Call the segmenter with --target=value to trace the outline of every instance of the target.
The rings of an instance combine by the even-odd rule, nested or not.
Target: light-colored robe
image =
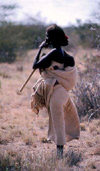
[[[41,73],[41,77],[33,87],[34,92],[32,95],[31,108],[32,108],[34,112],[38,113],[39,111],[42,107],[46,107],[48,111],[49,117],[49,121],[48,138],[53,141],[58,145],[63,145],[67,142],[72,140],[73,139],[78,139],[80,134],[80,130],[79,119],[76,107],[71,98],[69,95],[69,90],[73,90],[71,89],[76,85],[77,75],[76,67],[66,67],[64,71],[63,69],[63,65],[56,62],[53,62],[51,66]],[[55,64],[60,69],[54,70],[54,69]],[[56,81],[60,82],[58,83],[60,84],[55,85]]]

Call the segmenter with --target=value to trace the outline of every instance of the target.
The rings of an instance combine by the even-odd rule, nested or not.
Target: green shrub
[[[7,22],[0,24],[0,62],[12,62],[16,60],[17,52],[24,51],[29,49],[33,49],[38,48],[39,44],[45,39],[45,25],[42,25],[38,23],[36,26],[36,24],[30,25],[16,25],[12,23],[5,23]],[[100,26],[96,24],[84,24],[76,27],[74,25],[74,27],[72,26],[64,28],[66,34],[68,34],[69,38],[69,46],[65,48],[67,48],[67,50],[70,50],[72,48],[74,48],[80,45],[84,47],[100,48]]]
[[[24,51],[29,49],[36,48],[39,46],[40,42],[42,42],[44,38],[45,32],[44,26],[38,25],[29,25],[31,26],[23,25],[15,25],[10,23],[6,23],[0,27],[0,62],[12,62],[16,60],[17,52],[20,51]]]

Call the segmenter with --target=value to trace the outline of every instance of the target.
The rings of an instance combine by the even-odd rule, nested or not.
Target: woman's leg
[[[59,158],[63,158],[63,147],[66,142],[65,127],[64,109],[65,103],[66,103],[68,99],[67,94],[64,88],[59,88],[55,90],[52,95],[50,101],[50,109],[52,122],[53,128],[53,133],[54,141],[57,147],[57,157]]]
[[[63,145],[57,145],[57,157],[58,159],[62,159],[63,157]]]

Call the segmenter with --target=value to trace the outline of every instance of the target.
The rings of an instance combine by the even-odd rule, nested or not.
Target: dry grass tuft
[[[93,147],[94,145],[95,144],[91,141],[86,141],[86,143],[89,147]]]
[[[78,165],[79,162],[82,161],[82,157],[81,153],[75,152],[71,150],[69,150],[66,155],[67,159],[67,163],[70,167],[76,165]]]
[[[23,70],[23,66],[17,66],[17,71],[18,71],[22,72]]]
[[[91,171],[95,170],[96,171],[100,171],[100,162],[97,160],[98,161],[90,160],[87,162],[86,168],[85,166],[85,171]]]
[[[99,135],[100,133],[100,120],[98,120],[94,119],[89,125],[89,129],[90,133],[92,133],[93,135],[97,135],[95,134]]]
[[[5,132],[3,133],[0,132],[0,144],[3,145],[7,145],[8,143],[13,141],[14,139],[14,138],[9,132],[5,134]]]
[[[19,154],[13,151],[12,153],[7,152],[2,154],[1,156],[0,154],[0,169],[3,171],[9,170],[10,171],[16,171],[14,170],[23,171],[45,171],[43,170],[49,171],[54,170],[56,165],[56,161],[54,156],[50,156],[50,154],[43,155],[41,154],[27,153],[21,154],[21,152],[19,152]]]
[[[51,143],[51,141],[44,137],[42,137],[41,140],[42,143]]]
[[[1,74],[0,72],[0,76],[4,78],[11,78],[11,76],[4,72],[2,72]]]
[[[84,169],[87,171],[89,171],[93,169],[94,171],[96,168],[96,166],[94,161],[89,161],[87,164],[86,168]]]
[[[14,170],[18,171],[16,170],[21,171],[21,156],[16,156],[16,158],[15,158],[11,155],[10,155],[6,152],[2,153],[4,154],[0,154],[0,170],[3,171],[16,171]]]
[[[94,125],[92,125],[89,127],[90,133],[96,132],[97,130],[96,131],[96,126]]]
[[[32,135],[27,135],[25,136],[24,134],[23,141],[24,141],[26,145],[33,145],[35,141]]]
[[[86,128],[84,123],[80,123],[80,127],[82,131],[86,131]]]
[[[94,155],[100,155],[100,145],[96,147],[95,148],[93,152]]]

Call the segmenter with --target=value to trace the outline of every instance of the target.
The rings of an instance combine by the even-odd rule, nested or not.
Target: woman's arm
[[[33,69],[38,69],[36,68],[43,69],[48,68],[51,64],[52,61],[55,61],[59,63],[64,64],[64,67],[71,66],[72,68],[75,64],[74,58],[71,56],[65,53],[63,56],[62,53],[55,49],[51,50],[53,51],[49,51],[51,52],[49,53],[41,58],[41,59],[36,61],[34,64]]]
[[[55,50],[51,50],[53,51],[49,51],[51,52],[41,58],[40,60],[35,63],[34,64],[33,69],[38,69],[36,68],[43,69],[48,68],[50,66],[55,54]]]
[[[42,48],[40,48],[34,60],[32,68],[34,69],[36,68],[34,68],[37,63],[39,60],[40,55]]]
[[[46,42],[44,40],[39,47],[39,50],[37,54],[33,63],[33,64],[32,68],[35,69],[34,67],[37,63],[39,60],[39,56],[40,58],[41,51],[43,48],[44,47],[45,47]]]

